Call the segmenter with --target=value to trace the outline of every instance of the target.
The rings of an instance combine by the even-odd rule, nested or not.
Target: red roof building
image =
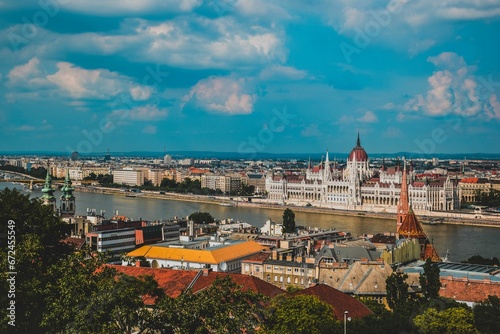
[[[356,319],[362,318],[374,314],[368,307],[358,300],[336,289],[324,284],[319,284],[312,287],[294,293],[293,295],[312,295],[317,297],[322,301],[327,303],[332,307],[337,320],[343,320],[344,312],[347,311],[349,317]]]

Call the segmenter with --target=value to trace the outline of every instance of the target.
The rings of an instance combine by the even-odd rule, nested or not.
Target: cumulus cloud
[[[200,6],[202,2],[201,0],[171,0],[167,1],[159,0],[143,0],[139,1],[133,0],[109,0],[105,1],[93,0],[71,0],[64,3],[65,10],[81,13],[103,16],[114,16],[150,14],[167,13],[173,13],[188,12]]]
[[[368,110],[369,111],[366,111],[364,115],[356,120],[360,121],[358,122],[366,123],[370,123],[377,122],[378,120],[376,116],[372,111]]]
[[[53,66],[49,61],[47,69],[36,56],[25,64],[14,67],[8,74],[8,86],[20,90],[20,95],[25,96],[22,92],[27,88],[33,89],[35,96],[30,97],[40,96],[38,89],[43,89],[51,91],[45,95],[53,95],[66,96],[75,99],[107,99],[116,96],[121,93],[129,93],[133,100],[138,101],[148,100],[154,88],[133,83],[132,79],[111,71],[104,69],[96,69],[90,70],[79,67],[67,62],[58,62]],[[10,96],[14,98],[16,94],[11,92]]]
[[[419,94],[411,98],[404,104],[399,106],[391,103],[386,104],[385,107],[390,107],[403,112],[398,115],[398,120],[403,121],[408,119],[404,112],[420,112],[432,116],[443,116],[452,114],[464,117],[473,117],[487,119],[496,118],[500,118],[500,109],[497,100],[496,92],[492,88],[496,83],[491,82],[491,77],[487,80],[480,76],[475,75],[476,68],[467,64],[464,58],[453,52],[444,52],[434,57],[429,57],[428,61],[435,65],[438,69],[428,79],[428,89],[425,95]]]
[[[297,69],[293,67],[288,66],[276,65],[271,66],[267,67],[260,72],[259,77],[263,80],[278,79],[299,80],[303,79],[307,76],[307,72],[302,70]]]
[[[209,77],[198,82],[183,99],[183,105],[191,101],[198,107],[206,110],[212,112],[230,115],[243,114],[250,114],[253,110],[253,105],[257,97],[249,92],[248,84],[244,78],[239,79],[228,77]]]

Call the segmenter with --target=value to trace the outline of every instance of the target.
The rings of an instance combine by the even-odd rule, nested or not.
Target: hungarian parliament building
[[[266,190],[268,194],[267,202],[285,205],[310,206],[337,209],[395,213],[400,196],[403,173],[407,173],[409,202],[416,214],[425,214],[431,211],[447,211],[460,209],[460,200],[458,192],[458,179],[448,176],[441,176],[430,179],[418,179],[416,174],[411,167],[407,170],[407,163],[403,162],[404,168],[399,166],[387,168],[383,165],[378,171],[370,168],[368,155],[361,145],[358,133],[357,144],[349,154],[345,168],[341,170],[337,169],[336,164],[331,162],[327,151],[324,161],[319,165],[311,167],[310,162],[305,173],[269,172],[266,177]]]

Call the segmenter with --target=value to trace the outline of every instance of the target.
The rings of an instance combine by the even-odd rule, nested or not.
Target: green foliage
[[[490,334],[498,333],[500,326],[500,298],[497,296],[493,296],[489,295],[486,299],[474,306],[473,310],[475,322],[477,329],[483,333]]]
[[[3,170],[16,172],[29,175],[37,178],[44,179],[45,179],[47,172],[46,168],[42,167],[39,167],[33,168],[28,172],[25,168],[21,167],[14,166],[8,165],[4,165],[6,166],[0,166],[0,170]]]
[[[237,333],[243,332],[248,333],[254,333],[266,317],[267,311],[262,306],[266,299],[263,295],[257,294],[250,290],[245,290],[231,280],[230,275],[223,278],[217,278],[210,287],[194,294],[190,291],[185,291],[177,299],[167,298],[162,299],[154,313],[154,328],[161,333]]]
[[[491,189],[487,192],[479,189],[477,190],[476,191],[476,199],[477,199],[476,203],[479,205],[493,207],[499,207],[500,205],[500,190],[492,189]]]
[[[286,291],[289,293],[293,293],[303,290],[301,287],[297,286],[290,285],[286,287]]]
[[[133,277],[117,273],[115,269],[105,265],[105,257],[101,254],[92,255],[88,252],[74,254],[67,259],[58,267],[52,269],[59,278],[48,286],[49,295],[48,308],[44,314],[43,325],[50,331],[57,331],[63,333],[130,333],[148,329],[152,323],[151,312],[145,308],[144,301],[147,296],[153,298],[161,298],[163,294],[156,281],[150,276]]]
[[[15,245],[8,245],[6,240],[1,240],[0,255],[0,264],[2,268],[8,268],[8,255],[14,255],[15,261],[12,271],[18,272],[15,276],[16,327],[7,327],[5,321],[0,322],[0,332],[4,333],[8,331],[22,333],[39,333],[44,331],[39,327],[46,305],[47,295],[45,289],[46,285],[55,278],[51,275],[49,268],[65,257],[72,251],[68,245],[59,242],[65,235],[66,224],[56,217],[50,207],[44,205],[37,199],[32,199],[16,190],[6,189],[0,192],[0,234],[15,236]],[[6,320],[6,310],[4,306],[8,304],[7,293],[1,292],[0,297],[0,316]],[[7,278],[7,272],[3,270],[0,276],[1,291],[8,291]],[[15,224],[8,225],[9,220],[13,221]]]
[[[210,224],[214,222],[215,220],[210,213],[206,212],[195,212],[191,214],[190,214],[188,218],[190,220],[194,220],[192,221],[196,224],[201,224],[205,223],[206,224]]]
[[[312,333],[316,334],[323,333],[333,333],[340,329],[339,324],[335,320],[333,311],[329,305],[315,296],[305,295],[297,295],[293,296],[283,295],[279,295],[272,300],[271,311],[271,315],[265,327],[265,333],[275,334],[282,333]]]
[[[286,233],[294,233],[295,231],[295,213],[290,209],[288,208],[284,210],[283,217],[283,232]]]
[[[439,277],[440,271],[437,263],[433,263],[429,257],[423,267],[424,271],[419,278],[419,282],[422,288],[422,292],[424,299],[428,301],[428,300],[435,299],[439,297],[439,292],[441,285]]]
[[[389,307],[394,311],[400,313],[407,313],[407,307],[409,303],[409,294],[408,290],[409,286],[406,282],[408,275],[400,272],[393,272],[386,280],[387,299]]]
[[[497,257],[489,258],[485,258],[479,255],[475,255],[466,260],[467,261],[462,261],[462,263],[467,263],[474,264],[487,265],[500,266],[500,261]]]
[[[450,308],[440,311],[439,311],[434,308],[429,308],[422,314],[415,317],[413,321],[414,324],[420,333],[431,334],[453,333],[460,334],[475,334],[480,332],[474,327],[474,317],[472,311],[467,308],[457,307],[459,308]]]

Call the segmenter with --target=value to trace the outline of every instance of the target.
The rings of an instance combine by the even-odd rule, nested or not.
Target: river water
[[[230,218],[246,222],[257,227],[262,227],[265,221],[269,218],[276,222],[282,222],[282,211],[250,207],[227,207],[214,204],[202,203],[135,197],[126,197],[120,194],[114,195],[91,193],[75,192],[77,215],[85,215],[87,208],[97,209],[95,211],[105,210],[105,216],[110,217],[116,212],[134,219],[159,220],[171,218],[175,216],[184,217],[196,211],[209,212],[217,219]],[[486,257],[500,257],[500,228],[442,224],[432,226],[424,225],[425,232],[433,242],[439,254],[443,258],[448,250],[449,260],[459,262],[477,254]],[[396,226],[396,219],[381,219],[358,216],[345,216],[316,213],[296,212],[296,223],[300,225],[323,228],[333,228],[350,232],[354,235],[360,235],[364,233],[395,232]],[[39,190],[35,190],[30,194],[34,197],[39,197],[43,194]],[[55,195],[58,199],[61,192],[55,191]],[[0,190],[8,184],[0,183]],[[23,188],[19,185],[13,185],[17,188]]]

